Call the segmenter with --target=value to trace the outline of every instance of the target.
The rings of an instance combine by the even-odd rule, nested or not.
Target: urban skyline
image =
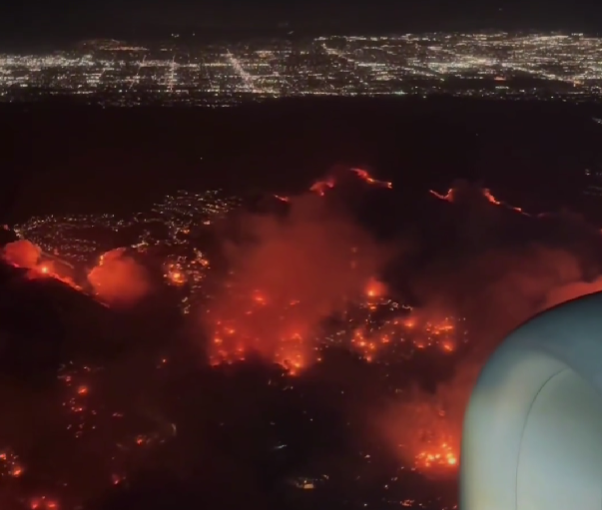
[[[41,100],[53,96],[66,96],[109,105],[131,106],[152,103],[204,106],[228,106],[242,102],[291,97],[328,96],[362,97],[442,94],[473,97],[596,100],[602,89],[602,64],[598,58],[602,45],[602,38],[578,34],[533,34],[497,32],[477,33],[434,33],[382,36],[326,36],[295,40],[284,38],[231,43],[193,45],[174,32],[169,41],[152,45],[106,39],[87,41],[70,50],[31,54],[0,53],[0,100],[5,102]]]

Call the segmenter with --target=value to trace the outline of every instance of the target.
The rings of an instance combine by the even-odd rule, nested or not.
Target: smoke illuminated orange
[[[291,376],[301,375],[315,363],[336,358],[331,352],[344,350],[343,361],[373,377],[386,365],[388,410],[362,413],[386,444],[384,451],[398,453],[400,462],[430,476],[455,476],[459,461],[460,426],[464,405],[483,358],[467,359],[465,314],[472,318],[480,313],[481,303],[487,303],[487,324],[474,335],[480,347],[491,350],[508,329],[542,309],[602,288],[602,277],[566,248],[530,247],[519,253],[501,254],[498,248],[473,256],[464,254],[439,272],[428,267],[427,285],[409,270],[403,274],[408,296],[395,296],[396,288],[381,281],[388,272],[389,251],[354,222],[353,215],[339,211],[342,206],[322,197],[351,183],[354,190],[392,188],[391,183],[375,179],[365,169],[351,168],[313,184],[309,192],[298,196],[273,195],[282,203],[278,215],[240,214],[245,240],[221,239],[229,270],[225,277],[216,271],[207,277],[217,290],[204,294],[206,280],[198,279],[178,254],[161,261],[163,282],[173,287],[168,296],[203,295],[202,305],[188,305],[199,316],[208,340],[208,357],[212,366],[241,362],[256,356],[279,365]],[[151,288],[149,275],[143,265],[123,248],[105,253],[87,277],[98,299],[105,303],[134,303],[146,296]],[[67,276],[58,256],[53,258],[31,242],[23,240],[7,244],[2,253],[5,262],[27,270],[27,278],[48,280],[54,278],[79,289]],[[484,204],[477,212],[494,212],[487,217],[506,222],[507,217],[530,226],[537,218],[496,198],[488,189],[454,187],[444,195],[431,190],[430,195],[456,205],[468,199],[470,204]],[[79,416],[86,411],[86,401],[100,393],[86,380],[71,384],[68,409]],[[28,478],[32,468],[13,455],[0,453],[0,472],[5,478]],[[433,370],[428,380],[448,381],[438,387],[405,391],[415,370]],[[154,440],[149,435],[131,435],[131,444],[144,450]],[[40,497],[35,500],[37,510],[58,508],[56,500]],[[478,298],[459,304],[469,284],[477,288]],[[425,309],[414,309],[404,304],[403,298],[409,296]],[[121,484],[125,477],[118,468],[111,478],[113,484]],[[309,376],[326,372],[330,378],[339,375],[318,366]],[[483,268],[496,274],[481,285]],[[199,254],[196,266],[206,268],[210,263]],[[478,239],[471,230],[461,241]],[[507,209],[528,217],[500,213]],[[436,204],[447,211],[455,208],[446,204]],[[198,344],[206,338],[196,330]]]
[[[144,297],[150,290],[150,284],[148,275],[144,267],[137,263],[133,258],[126,254],[124,249],[116,249],[102,255],[97,266],[90,271],[88,279],[99,299],[111,304],[130,305]]]
[[[321,342],[321,322],[334,312],[344,310],[350,301],[367,292],[375,295],[384,292],[384,286],[371,278],[384,261],[386,254],[367,233],[341,212],[334,213],[327,202],[316,198],[335,185],[335,178],[329,178],[313,185],[309,193],[289,198],[288,216],[283,219],[270,216],[249,215],[245,218],[247,231],[254,241],[248,245],[228,245],[232,272],[207,314],[206,325],[212,338],[210,357],[213,364],[244,359],[254,353],[283,366],[291,373],[297,373],[320,358]]]

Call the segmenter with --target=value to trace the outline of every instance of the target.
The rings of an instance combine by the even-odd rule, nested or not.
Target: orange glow
[[[19,240],[8,244],[7,244],[2,251],[2,258],[7,262],[15,266],[30,269],[35,268],[38,264],[42,254],[42,251],[40,247],[27,240]]]
[[[392,183],[390,182],[378,180],[371,176],[369,172],[366,170],[358,168],[350,168],[349,171],[362,181],[370,185],[392,189]],[[316,181],[310,188],[310,191],[316,193],[321,196],[324,196],[327,191],[334,188],[337,184],[338,178],[341,176],[333,175],[323,180]]]
[[[508,209],[524,215],[529,216],[522,208],[510,205],[497,199],[487,187],[479,189],[480,196],[490,204],[507,208]],[[458,188],[450,188],[446,194],[442,194],[430,189],[429,193],[439,199],[453,203],[457,201],[461,190]]]
[[[375,279],[371,279],[368,283],[365,291],[366,295],[370,298],[375,298],[382,297],[386,292],[386,286],[382,283]]]
[[[32,279],[48,277],[58,280],[78,291],[83,291],[80,287],[74,283],[71,278],[60,275],[51,261],[47,261],[41,262],[41,258],[48,258],[48,256],[43,257],[43,253],[40,247],[26,240],[21,240],[6,244],[2,252],[2,258],[8,263],[16,267],[29,270],[28,277]]]
[[[12,469],[11,474],[14,477],[20,477],[23,473],[23,468],[20,466],[16,466]]]
[[[310,191],[314,192],[323,197],[327,190],[334,188],[337,182],[332,178],[330,178],[322,181],[318,181],[310,187]]]
[[[390,353],[390,349],[398,345],[406,343],[415,349],[422,350],[427,349],[436,349],[443,353],[451,353],[456,350],[457,342],[456,336],[462,332],[458,332],[455,324],[456,318],[447,317],[435,321],[424,318],[419,314],[414,314],[407,318],[397,318],[384,321],[378,329],[367,325],[359,328],[354,332],[351,342],[352,348],[365,360],[369,362],[386,358]]]
[[[352,168],[351,171],[355,173],[359,178],[370,184],[388,188],[392,189],[393,186],[391,182],[381,181],[374,178],[365,170],[357,168]]]
[[[334,313],[345,310],[351,301],[359,297],[366,300],[366,293],[373,295],[375,299],[386,291],[384,285],[370,277],[377,273],[387,254],[359,227],[345,215],[331,213],[329,201],[316,200],[314,193],[321,195],[336,185],[336,179],[331,177],[313,184],[310,193],[290,197],[286,219],[249,214],[244,220],[250,238],[254,239],[253,244],[229,246],[232,270],[206,314],[204,322],[211,340],[209,352],[212,365],[246,360],[249,356],[258,355],[285,368],[291,375],[299,373],[318,360],[323,347],[322,322]]]
[[[243,213],[243,235],[224,240],[225,266],[230,272],[214,271],[206,286],[198,285],[189,262],[188,246],[179,246],[161,265],[162,284],[173,286],[167,297],[188,302],[196,322],[195,339],[212,366],[232,364],[256,359],[278,365],[290,379],[269,372],[270,392],[294,387],[303,398],[305,384],[341,379],[346,391],[333,406],[343,405],[354,421],[349,434],[364,434],[368,427],[376,429],[371,444],[384,440],[385,453],[396,455],[399,466],[430,477],[454,476],[459,466],[461,409],[471,386],[455,379],[479,363],[466,355],[464,318],[452,314],[464,309],[473,317],[483,311],[484,326],[474,325],[478,344],[469,354],[490,348],[501,327],[493,324],[518,295],[529,294],[529,300],[550,306],[602,288],[602,280],[565,284],[582,276],[581,268],[567,269],[573,252],[562,258],[553,255],[554,282],[561,281],[563,285],[546,284],[545,294],[539,289],[541,276],[536,274],[517,292],[521,275],[511,275],[513,287],[505,301],[497,287],[468,303],[462,300],[467,282],[482,290],[490,282],[466,278],[464,259],[448,257],[443,264],[430,264],[430,254],[414,274],[400,274],[399,285],[389,287],[377,278],[385,273],[388,251],[354,223],[354,214],[346,215],[341,201],[320,198],[351,179],[355,191],[369,187],[377,195],[393,185],[376,179],[365,170],[353,168],[315,183],[308,192],[300,196],[273,196],[284,203],[276,215]],[[126,438],[116,444],[123,457],[92,475],[105,484],[120,485],[134,474],[135,462],[120,462],[132,452],[144,458],[154,445],[164,442],[151,426],[165,427],[160,403],[142,401],[143,412],[120,398],[116,407],[104,406],[105,385],[93,376],[62,376],[65,385],[61,411],[70,412],[68,430],[83,441],[105,435],[103,424],[123,422]],[[88,277],[99,299],[135,301],[150,292],[150,279],[142,266],[122,249],[103,254]],[[27,271],[28,278],[56,279],[79,288],[61,275],[62,261],[29,242],[18,242],[3,252],[6,261]],[[522,219],[523,210],[497,199],[489,189],[471,188],[467,191],[455,187],[444,194],[429,192],[440,200],[457,204],[467,199],[477,206],[465,216],[487,213],[496,221],[500,218]],[[15,441],[15,454],[8,448],[0,454],[0,476],[7,486],[32,487],[39,467],[29,460],[27,446]],[[161,374],[178,373],[181,353],[152,344],[147,357]],[[38,497],[30,503],[33,510],[57,510],[59,500]],[[410,387],[414,380],[445,381],[427,391]],[[213,381],[233,380],[227,391],[240,381],[226,369],[224,374],[212,373]],[[420,253],[412,243],[408,260],[400,253],[400,267],[407,267]],[[512,319],[534,311],[519,300]],[[109,386],[112,394],[129,382],[125,376]],[[426,308],[413,310],[402,300],[411,297]],[[133,427],[137,414],[150,414],[140,428]],[[195,268],[207,268],[210,263],[199,254]],[[453,272],[456,293],[449,292],[448,272]],[[153,266],[164,245],[155,251],[148,248]],[[485,300],[496,300],[497,308],[484,310]],[[120,377],[130,367],[128,363],[118,371],[105,371]],[[487,270],[498,253],[486,253]],[[447,211],[460,208],[432,200]],[[61,507],[72,506],[61,495]],[[505,286],[506,272],[499,279]],[[325,359],[324,367],[313,366]]]
[[[146,270],[131,257],[126,254],[124,249],[116,249],[102,255],[97,266],[90,271],[87,277],[98,298],[110,304],[127,305],[135,303],[150,292],[150,281]]]
[[[432,468],[451,468],[456,467],[458,463],[458,459],[457,455],[453,450],[449,443],[444,442],[438,445],[434,445],[416,455],[416,467],[420,470],[428,470]]]
[[[173,283],[177,285],[181,285],[185,283],[186,279],[183,273],[179,271],[174,271],[168,275],[169,280]]]
[[[187,283],[189,279],[188,276],[180,264],[172,262],[164,264],[164,277],[169,285],[176,286],[181,286]],[[207,262],[202,258],[199,262],[204,266],[203,262]]]
[[[412,469],[432,478],[446,478],[456,476],[459,463],[461,420],[451,419],[440,405],[437,398],[414,389],[401,400],[394,402],[390,408],[376,418],[377,431],[387,443],[392,450],[398,454],[401,462]],[[454,400],[451,404],[455,406],[460,403]]]
[[[245,360],[247,355],[252,352],[265,355],[287,370],[290,375],[294,375],[307,366],[307,360],[310,356],[311,348],[306,343],[307,329],[292,326],[296,320],[294,310],[296,304],[293,299],[290,304],[280,303],[269,300],[263,292],[253,291],[246,304],[241,304],[243,312],[237,316],[230,315],[228,319],[215,321],[211,355],[211,363],[215,365]],[[274,329],[270,330],[269,325],[275,315],[280,317],[281,321],[273,325]]]
[[[30,505],[30,510],[59,510],[59,506],[57,501],[50,499],[43,495],[42,497],[31,500]]]

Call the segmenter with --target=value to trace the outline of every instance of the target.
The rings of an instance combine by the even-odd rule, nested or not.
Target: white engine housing
[[[462,441],[460,479],[460,510],[600,510],[602,506],[602,293],[597,293],[561,305],[538,315],[511,333],[486,364],[473,391],[465,418]]]

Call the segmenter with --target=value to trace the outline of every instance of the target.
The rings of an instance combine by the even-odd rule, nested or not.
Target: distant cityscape
[[[581,34],[515,34],[499,33],[440,33],[410,34],[384,37],[336,36],[305,39],[276,39],[227,44],[193,44],[194,38],[182,38],[175,34],[165,43],[150,45],[103,39],[82,42],[70,50],[41,54],[0,54],[0,102],[36,101],[56,97],[66,97],[95,104],[129,106],[149,104],[217,107],[235,105],[246,101],[313,96],[381,96],[446,94],[460,96],[517,99],[535,98],[573,101],[596,100],[602,91],[602,39]]]

